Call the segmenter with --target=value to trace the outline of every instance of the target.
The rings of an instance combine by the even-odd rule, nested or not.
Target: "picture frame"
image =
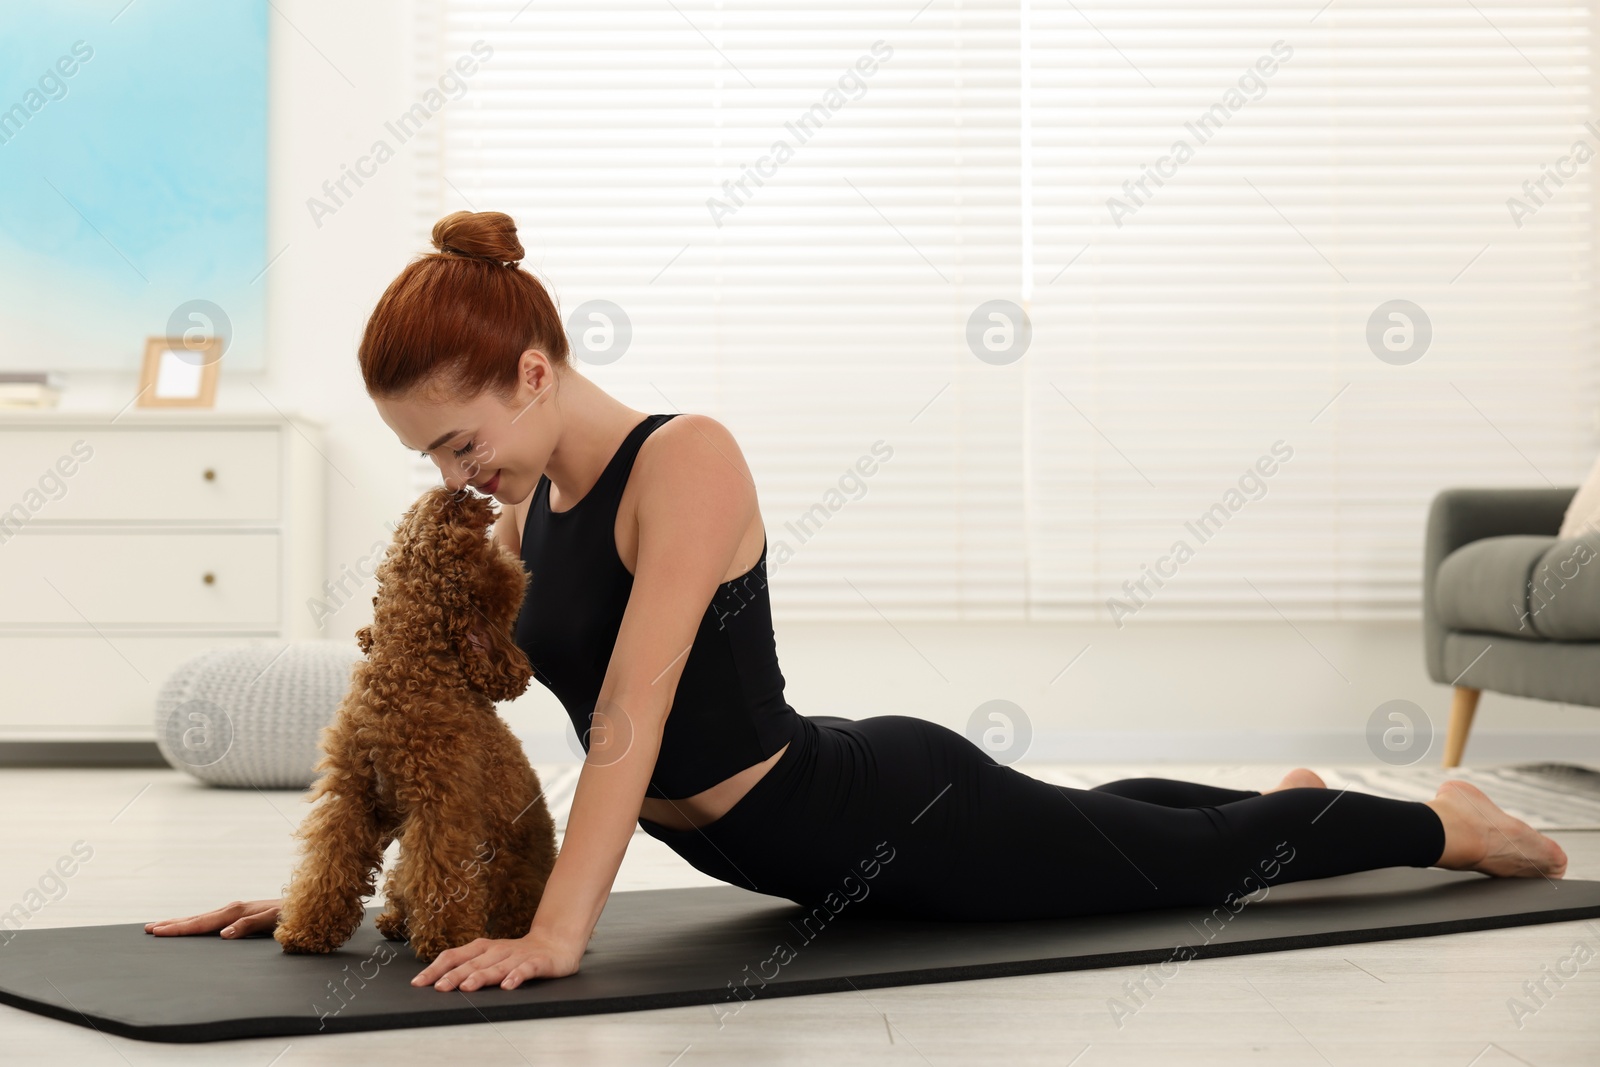
[[[152,337],[147,338],[136,404],[140,407],[173,408],[177,407],[210,408],[214,406],[216,385],[223,345],[221,338]]]

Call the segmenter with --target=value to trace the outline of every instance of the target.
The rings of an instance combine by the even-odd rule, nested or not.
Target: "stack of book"
[[[56,373],[45,371],[26,371],[16,372],[0,371],[0,408],[35,408],[54,407],[58,405],[63,382]]]

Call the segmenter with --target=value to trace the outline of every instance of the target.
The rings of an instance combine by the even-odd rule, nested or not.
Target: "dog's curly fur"
[[[485,534],[495,516],[486,498],[440,486],[427,491],[408,509],[378,569],[374,621],[356,633],[366,659],[353,665],[350,688],[333,723],[322,732],[318,778],[307,798],[314,806],[295,836],[302,839],[302,857],[290,883],[274,935],[286,953],[328,953],[343,945],[359,927],[388,843],[399,837],[400,857],[384,883],[387,907],[376,922],[385,938],[408,941],[420,962],[479,937],[518,937],[527,934],[557,853],[554,828],[538,778],[493,703],[521,695],[532,677],[528,660],[511,636],[528,581],[520,560]]]

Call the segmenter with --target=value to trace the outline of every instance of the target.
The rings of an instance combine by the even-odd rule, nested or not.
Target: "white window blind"
[[[420,142],[418,233],[457,207],[506,210],[566,315],[594,300],[622,308],[632,337],[621,357],[581,369],[635,408],[708,412],[732,428],[753,470],[768,534],[775,613],[784,618],[992,619],[1371,618],[1415,616],[1426,502],[1447,484],[1573,484],[1593,457],[1597,395],[1592,346],[1594,163],[1573,158],[1578,141],[1595,148],[1590,4],[1288,4],[998,3],[863,5],[552,3],[422,0],[417,65],[423,88],[481,39],[495,52]],[[1025,307],[1033,334],[1020,359],[979,358],[968,338],[973,311],[996,299]]]

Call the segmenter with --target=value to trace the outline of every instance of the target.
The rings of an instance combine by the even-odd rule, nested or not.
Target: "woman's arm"
[[[533,496],[532,492],[519,504],[510,506],[500,505],[491,532],[493,540],[502,545],[514,556],[520,558],[522,547],[522,532]]]
[[[672,697],[703,615],[734,558],[758,503],[741,451],[726,428],[706,416],[682,415],[656,430],[645,443],[660,439],[654,448],[642,449],[634,468],[638,485],[638,552],[633,586],[596,706],[588,754],[578,782],[563,843],[528,935],[520,940],[480,940],[443,953],[412,982],[468,991],[496,982],[513,989],[528,977],[555,977],[573,973],[604,906],[632,835],[655,763]]]

